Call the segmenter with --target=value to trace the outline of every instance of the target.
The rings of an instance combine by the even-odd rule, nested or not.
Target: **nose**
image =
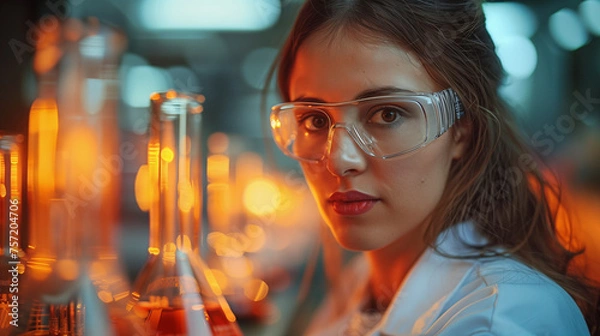
[[[354,141],[348,132],[349,131],[342,126],[334,126],[331,130],[330,138],[325,160],[328,171],[334,175],[342,177],[343,176],[350,176],[357,175],[364,171],[367,164],[365,154]]]

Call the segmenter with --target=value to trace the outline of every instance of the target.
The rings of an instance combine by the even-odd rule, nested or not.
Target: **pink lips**
[[[350,191],[346,192],[336,192],[331,195],[328,200],[332,205],[334,211],[340,215],[345,216],[355,216],[363,214],[369,211],[379,199],[375,197],[356,191]]]

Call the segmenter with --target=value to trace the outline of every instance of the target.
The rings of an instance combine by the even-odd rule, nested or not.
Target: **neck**
[[[417,260],[422,254],[426,248],[425,242],[421,239],[415,239],[412,236],[401,239],[382,249],[366,252],[366,256],[370,266],[370,276],[368,288],[371,297],[371,301],[367,308],[382,311],[388,307],[405,278]]]

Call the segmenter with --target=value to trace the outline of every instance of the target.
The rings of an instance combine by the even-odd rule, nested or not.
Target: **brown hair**
[[[490,244],[479,247],[483,254],[492,246],[502,245],[524,263],[542,272],[559,284],[575,299],[587,320],[590,330],[596,330],[598,309],[596,291],[581,278],[567,272],[573,259],[577,254],[567,240],[561,240],[557,231],[557,213],[559,207],[552,204],[560,201],[560,189],[555,180],[547,177],[539,168],[542,164],[519,135],[510,114],[497,94],[504,74],[492,40],[485,27],[485,18],[480,4],[475,1],[419,0],[308,0],[302,8],[279,58],[278,85],[282,98],[289,101],[289,79],[298,49],[307,38],[316,32],[333,34],[343,31],[368,40],[394,42],[416,54],[431,77],[443,88],[450,87],[457,92],[464,105],[466,114],[459,122],[469,124],[471,132],[467,155],[453,164],[444,194],[434,213],[425,238],[430,245],[443,230],[457,223],[472,220],[481,234],[488,238]]]

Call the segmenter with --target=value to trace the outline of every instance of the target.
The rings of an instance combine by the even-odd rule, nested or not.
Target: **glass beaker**
[[[150,187],[150,221],[149,258],[134,284],[129,309],[144,320],[148,335],[242,335],[235,317],[222,294],[216,280],[201,258],[200,253],[203,184],[202,183],[201,118],[204,96],[181,93],[171,90],[163,93],[156,93],[151,96],[151,117],[147,168]]]

